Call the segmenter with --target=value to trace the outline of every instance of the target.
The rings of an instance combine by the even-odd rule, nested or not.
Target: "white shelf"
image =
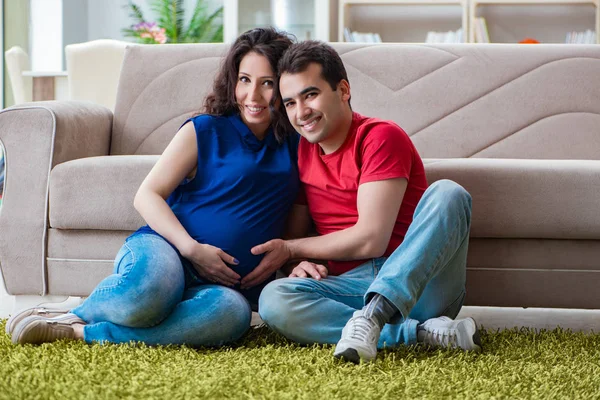
[[[466,4],[466,1],[456,0],[379,0],[375,1],[363,0],[340,0],[340,6],[347,5],[369,5],[367,6],[375,5],[373,6],[382,5],[459,5]]]
[[[583,31],[586,29],[593,29],[596,33],[596,43],[600,43],[600,0],[471,0],[469,4],[469,21],[473,21],[479,16],[478,8],[491,8],[498,6],[497,8],[509,6],[537,7],[550,6],[557,7],[564,6],[566,10],[570,6],[576,7],[583,6],[594,7],[593,26],[578,26],[572,30],[578,30]],[[475,28],[473,23],[471,22],[468,37],[470,42],[475,42]],[[488,26],[494,25],[495,18],[486,18]],[[565,25],[569,23],[567,16],[560,20]],[[564,38],[569,29],[566,29],[559,34]],[[494,35],[490,33],[490,41],[494,43]],[[554,43],[564,43],[564,39],[560,40],[555,40]],[[536,16],[530,16],[531,20],[536,19]],[[545,16],[539,16],[541,22]],[[553,29],[562,29],[553,25]],[[542,40],[540,41],[546,43],[547,41]]]
[[[353,13],[352,9],[357,9],[366,7],[371,8],[379,7],[386,10],[392,8],[408,10],[412,7],[430,7],[430,10],[439,7],[451,8],[453,6],[458,8],[454,15],[446,16],[444,22],[426,21],[419,21],[418,27],[423,31],[423,40],[427,31],[432,30],[438,26],[442,26],[442,30],[454,30],[462,27],[465,37],[467,37],[468,29],[468,0],[339,0],[338,20],[338,41],[344,41],[344,28],[348,27],[352,30],[363,30],[363,28],[356,29],[351,25],[369,25],[359,23],[351,24]],[[382,34],[383,41],[416,41],[396,37],[390,38],[382,32],[377,32]],[[397,21],[396,26],[401,24]],[[365,18],[363,11],[363,21]],[[381,29],[385,28],[381,25]]]
[[[477,0],[472,2],[473,3],[481,4],[508,5],[551,5],[549,4],[568,5],[589,4],[597,6],[598,8],[599,0]]]
[[[412,22],[414,26],[426,30],[448,30],[449,22],[441,23],[432,19],[428,21],[404,21],[396,23],[394,27],[390,28],[391,23],[387,24],[369,21],[373,17],[369,14],[377,7],[387,7],[388,19],[393,19],[395,15],[399,16],[403,15],[402,6],[406,9],[410,7],[428,7],[429,11],[439,6],[455,6],[460,7],[460,16],[456,16],[457,22],[454,29],[462,27],[467,42],[475,43],[474,22],[480,8],[490,9],[494,8],[501,9],[505,6],[509,7],[521,17],[534,21],[540,28],[541,42],[564,43],[557,38],[566,36],[567,32],[575,30],[583,31],[587,29],[596,30],[596,42],[600,44],[600,0],[339,0],[338,29],[338,41],[344,41],[344,29],[347,27],[353,31],[360,31],[380,33],[384,42],[389,41],[415,42],[415,32],[409,40],[402,39],[399,25],[406,30],[408,25]],[[544,12],[539,12],[539,22],[535,21],[537,13],[530,8],[549,6],[562,10],[561,6],[570,11],[570,7],[588,6],[594,9],[592,16],[587,10],[582,12],[586,17],[578,16],[571,21],[567,15],[559,15],[559,22],[555,17],[553,22],[544,25]],[[506,30],[510,23],[499,18],[487,20],[488,26],[499,27]],[[516,42],[509,36],[518,36],[520,31],[528,32],[520,27],[515,27],[513,35],[504,35],[504,42]],[[395,29],[396,35],[391,34],[385,35],[386,29],[389,34],[390,29]],[[523,6],[523,12],[519,15],[519,6]],[[549,41],[544,40],[544,36],[553,38]],[[443,29],[435,29],[441,24]],[[494,34],[490,39],[494,43]],[[426,40],[424,35],[420,41]],[[391,10],[398,8],[397,12]],[[418,14],[415,18],[421,18]],[[584,20],[584,24],[578,23]],[[528,26],[527,21],[523,25]]]

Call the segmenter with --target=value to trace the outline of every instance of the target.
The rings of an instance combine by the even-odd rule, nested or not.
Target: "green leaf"
[[[168,43],[223,42],[223,7],[220,7],[213,12],[209,14],[206,0],[197,0],[189,25],[186,28],[184,23],[185,19],[184,0],[152,0],[150,7],[157,18],[149,21],[145,19],[139,7],[131,0],[126,7],[129,11],[129,17],[135,21],[135,24],[145,22],[156,22],[159,28],[164,28]],[[131,29],[123,29],[122,32],[127,37],[134,37],[140,42],[148,43],[153,41],[139,38],[139,34]]]
[[[214,43],[219,42],[224,42],[224,28],[222,24],[217,28],[217,30],[215,32],[206,42],[210,42]]]
[[[137,33],[137,32],[130,28],[125,28],[120,30],[125,37],[139,37],[139,35]]]
[[[185,32],[184,37],[185,42],[193,42],[193,38],[196,37],[195,32],[201,27],[204,22],[205,18],[204,16],[206,12],[206,7],[203,0],[197,0],[189,25]]]
[[[142,12],[138,5],[137,5],[130,0],[128,4],[123,6],[123,8],[125,8],[129,10],[129,18],[133,19],[136,22],[132,25],[145,22],[145,20]]]
[[[190,25],[186,34],[186,40],[189,42],[212,42],[223,41],[223,25],[222,21],[223,13],[223,7],[220,7],[211,14],[207,16],[206,13],[206,7],[202,4],[204,0],[198,0]]]
[[[154,0],[151,4],[151,8],[157,15],[156,21],[159,27],[164,28],[168,43],[178,43],[180,35],[181,35],[184,18],[184,13],[183,0]]]

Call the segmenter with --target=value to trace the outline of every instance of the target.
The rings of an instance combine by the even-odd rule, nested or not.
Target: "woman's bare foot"
[[[80,340],[84,340],[84,333],[83,331],[85,324],[77,323],[75,323],[72,325],[74,334],[74,339]]]

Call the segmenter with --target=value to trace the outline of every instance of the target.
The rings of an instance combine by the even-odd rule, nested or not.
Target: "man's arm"
[[[379,257],[383,255],[388,246],[408,182],[403,178],[397,178],[365,183],[359,186],[357,198],[358,220],[354,226],[340,231],[321,236],[290,240],[286,242],[292,258],[309,258],[339,260],[358,260]]]
[[[357,197],[358,221],[354,226],[340,231],[320,236],[288,240],[275,239],[257,246],[252,249],[253,254],[267,253],[257,268],[242,280],[242,287],[250,287],[256,284],[257,277],[274,272],[291,259],[355,260],[379,257],[383,255],[389,243],[391,236],[408,183],[404,177],[364,183],[359,186]]]

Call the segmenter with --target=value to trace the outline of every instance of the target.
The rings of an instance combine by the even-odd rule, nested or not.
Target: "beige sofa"
[[[473,215],[468,267],[467,305],[600,308],[600,103],[600,45],[381,45],[333,44],[342,55],[350,76],[353,108],[360,113],[394,120],[409,133],[425,161],[429,182],[448,177],[462,184],[473,195]],[[144,222],[131,205],[136,189],[183,121],[198,110],[226,49],[226,45],[164,45],[160,46],[130,46],[126,51],[115,112],[94,104],[78,102],[51,102],[27,104],[0,112],[0,138],[6,150],[6,178],[4,200],[0,214],[0,264],[8,293],[16,295],[48,294],[85,296],[112,270],[113,259],[126,236]]]

